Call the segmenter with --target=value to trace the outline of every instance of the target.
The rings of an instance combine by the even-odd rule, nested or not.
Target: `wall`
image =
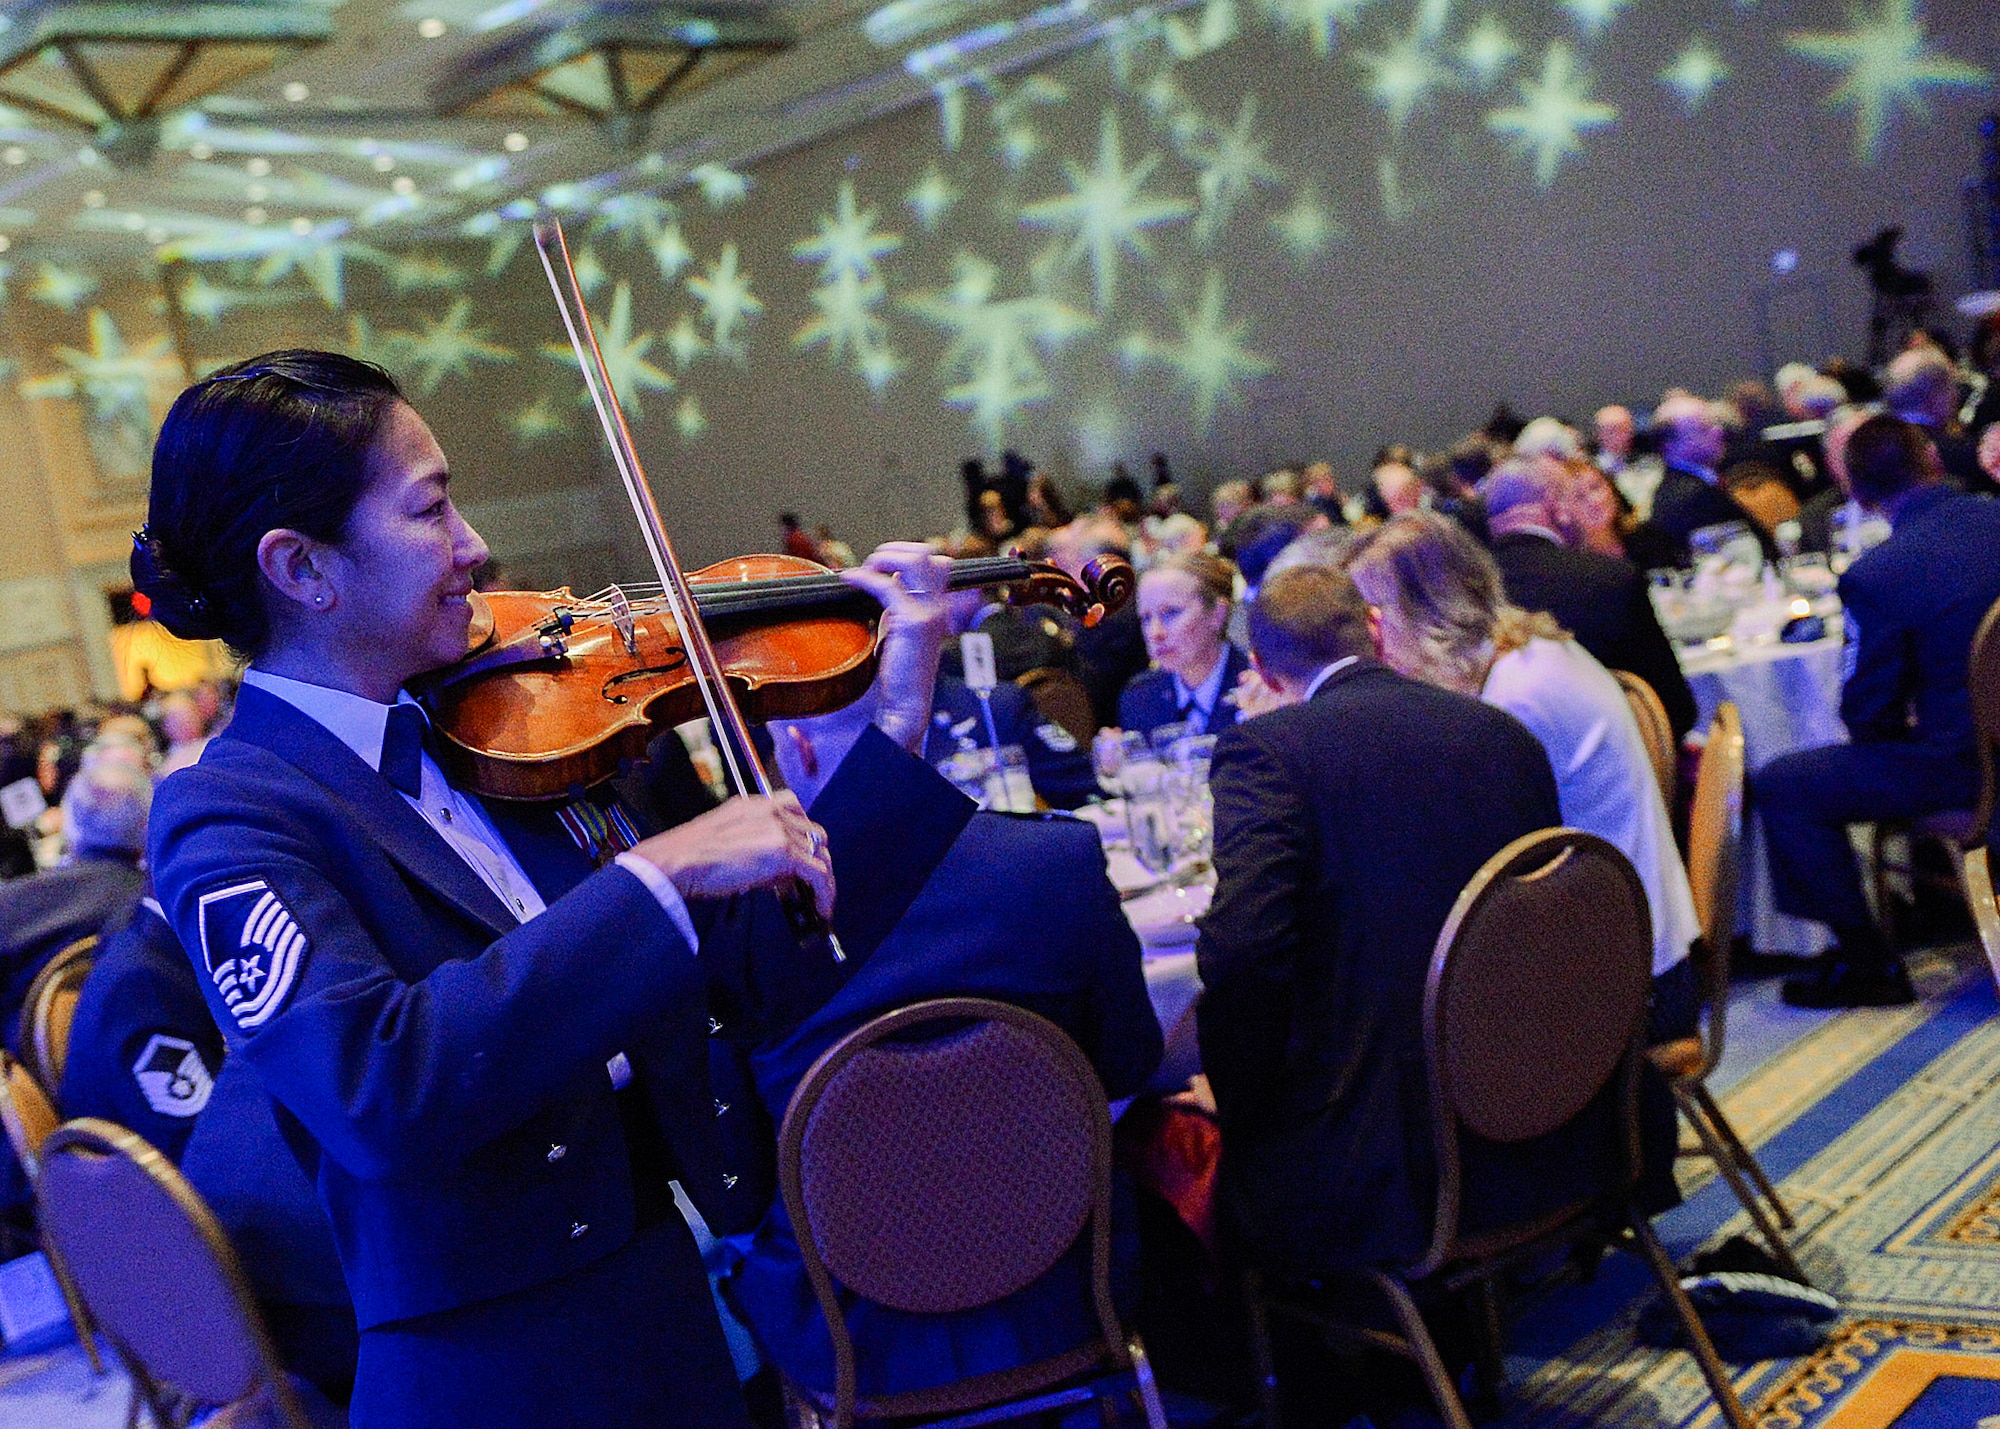
[[[1867,292],[1847,252],[1885,223],[1906,224],[1905,258],[1954,298],[1966,281],[1959,185],[1978,170],[1977,118],[2000,103],[2000,8],[1979,0],[1493,0],[1206,0],[1172,14],[1133,19],[1045,69],[948,87],[931,104],[664,196],[543,194],[565,216],[662,502],[691,564],[773,544],[780,508],[828,522],[855,544],[946,529],[958,516],[957,462],[1011,445],[1077,484],[1161,449],[1196,483],[1325,455],[1355,481],[1380,442],[1444,443],[1482,420],[1495,401],[1582,416],[1607,399],[1648,405],[1672,382],[1708,390],[1789,359],[1861,352]],[[22,266],[1,319],[25,397],[0,396],[0,449],[35,448],[35,470],[0,465],[29,515],[0,541],[0,611],[9,581],[116,575],[115,535],[137,510],[128,485],[100,470],[124,449],[92,426],[132,420],[134,382],[153,404],[179,377],[286,342],[332,343],[381,359],[403,378],[453,456],[459,494],[520,584],[640,579],[638,554],[522,223],[465,241],[395,249],[359,229],[334,247],[168,269],[147,285],[75,295],[94,276]],[[99,311],[110,315],[126,354],[103,354]]]

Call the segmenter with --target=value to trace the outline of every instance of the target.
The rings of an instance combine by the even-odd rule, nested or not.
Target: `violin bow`
[[[597,337],[559,220],[537,220],[533,229],[535,244],[585,384],[681,638],[736,793],[771,797],[772,786],[754,745],[747,720],[727,680],[661,516],[632,437]],[[837,938],[813,914],[809,897],[802,903],[796,894],[783,900],[800,936],[823,935],[836,962],[846,961]]]

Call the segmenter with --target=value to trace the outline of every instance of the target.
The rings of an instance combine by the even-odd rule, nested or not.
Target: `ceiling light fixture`
[[[246,199],[252,203],[261,203],[269,197],[269,190],[267,186],[262,184],[251,184],[246,191]]]
[[[190,158],[197,162],[205,162],[213,157],[214,151],[211,145],[199,141],[190,145],[187,151]]]
[[[4,253],[10,249],[12,245],[11,238],[4,234],[0,234],[0,253]]]
[[[394,157],[385,153],[376,155],[371,162],[374,169],[378,172],[388,172],[396,167],[396,161]]]
[[[503,141],[503,146],[508,152],[517,153],[525,151],[529,146],[530,142],[526,134],[517,131],[506,135]]]
[[[403,175],[396,178],[393,182],[391,187],[396,194],[406,197],[413,196],[418,189],[415,180],[409,176]]]
[[[26,150],[19,146],[10,146],[0,153],[0,160],[11,166],[18,166],[26,162],[27,156]]]
[[[102,208],[106,202],[106,196],[102,190],[92,189],[83,195],[83,202],[86,207],[93,209]]]
[[[434,17],[430,17],[420,20],[418,27],[419,36],[426,39],[434,39],[442,37],[446,32],[446,26],[444,20]]]
[[[257,157],[249,160],[245,165],[245,170],[250,176],[260,178],[269,175],[272,167],[268,159]]]
[[[302,103],[310,97],[310,89],[305,83],[297,81],[286,83],[282,90],[282,95],[287,102],[294,103]]]
[[[39,0],[7,6],[11,23],[0,31],[0,103],[89,135],[119,165],[144,165],[157,149],[162,118],[272,66],[300,48],[322,43],[333,36],[333,6],[313,0],[209,0],[205,3],[108,3],[104,0]]]
[[[254,206],[244,210],[244,220],[251,225],[259,225],[265,222],[268,217],[267,211],[262,206]]]
[[[309,218],[301,216],[293,219],[289,226],[292,233],[298,236],[308,236],[312,231],[314,225]]]

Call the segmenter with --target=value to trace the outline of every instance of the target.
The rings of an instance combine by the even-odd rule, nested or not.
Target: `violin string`
[[[674,579],[678,571],[656,513],[650,506],[620,437],[629,438],[607,409],[607,399],[616,402],[616,392],[600,393],[597,378],[602,375],[609,386],[609,369],[593,373],[591,356],[602,359],[559,221],[535,225],[536,245],[572,347],[662,587],[684,636],[693,672],[736,792],[746,796],[752,791],[733,745],[742,740],[741,754],[754,773],[758,793],[770,795],[769,781],[748,743],[748,731],[713,662],[713,651],[691,626]],[[575,292],[581,325],[590,335],[590,351],[586,349],[550,254],[551,233]],[[735,719],[724,719],[724,704]]]

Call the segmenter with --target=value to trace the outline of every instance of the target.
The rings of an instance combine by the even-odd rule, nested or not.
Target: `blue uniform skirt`
[[[350,1422],[354,1429],[590,1429],[750,1429],[747,1413],[693,1237],[679,1215],[669,1215],[608,1258],[556,1281],[492,1301],[363,1331]]]

